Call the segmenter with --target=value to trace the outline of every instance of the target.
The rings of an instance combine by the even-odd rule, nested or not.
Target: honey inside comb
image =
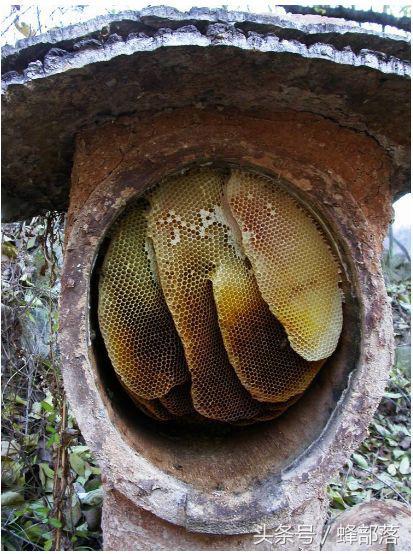
[[[242,425],[277,417],[301,396],[315,376],[325,360],[336,348],[342,325],[341,293],[339,287],[339,267],[322,232],[309,214],[293,198],[274,182],[249,172],[234,170],[230,176],[224,171],[209,168],[192,170],[166,179],[144,198],[131,206],[115,226],[104,262],[99,288],[99,323],[108,353],[120,381],[144,412],[159,420],[196,417]]]

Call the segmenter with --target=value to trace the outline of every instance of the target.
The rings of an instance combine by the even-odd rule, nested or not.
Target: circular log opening
[[[295,462],[320,436],[346,387],[351,370],[356,367],[359,354],[360,326],[356,294],[347,275],[351,264],[347,266],[340,239],[314,209],[286,183],[254,171],[215,165],[170,177],[143,199],[134,200],[120,215],[101,244],[92,277],[90,322],[93,332],[93,360],[102,395],[114,422],[133,447],[155,465],[182,480],[205,490],[242,490],[255,480],[263,480],[268,473],[279,473]],[[298,209],[293,215],[304,218],[300,224],[309,226],[294,239],[294,247],[278,257],[281,264],[290,259],[294,275],[298,272],[290,252],[308,248],[308,235],[315,228],[332,257],[320,262],[340,265],[340,316],[332,319],[324,328],[325,340],[317,342],[312,334],[299,332],[276,302],[279,289],[272,297],[262,257],[266,249],[256,249],[257,241],[250,241],[252,226],[262,220],[262,208],[273,227],[278,216],[276,198],[256,197],[264,202],[257,211],[258,217],[247,220],[252,211],[248,202],[254,194],[254,186],[259,191],[266,188]],[[110,342],[111,319],[119,321],[107,308],[114,295],[124,299],[123,305],[130,306],[133,300],[118,282],[114,288],[111,267],[117,263],[116,245],[120,246],[130,268],[143,266],[141,262],[134,265],[133,251],[137,245],[129,243],[129,252],[120,241],[128,234],[128,224],[132,230],[143,226],[152,249],[149,255],[146,241],[146,262],[155,261],[151,269],[158,274],[151,284],[158,283],[169,315],[184,351],[174,368],[173,379],[162,391],[151,379],[142,380],[140,390],[133,389],[133,383],[119,363],[119,345],[124,345],[125,330],[119,332],[117,341]],[[222,245],[209,255],[209,267],[205,263],[205,256],[198,262],[195,251],[188,256],[186,274],[198,263],[205,271],[199,290],[206,290],[216,309],[203,312],[212,313],[216,332],[211,343],[219,341],[226,354],[226,362],[233,371],[232,382],[240,383],[249,403],[243,413],[234,399],[225,397],[219,384],[215,386],[215,407],[207,403],[201,389],[209,377],[201,372],[208,364],[195,349],[212,325],[208,319],[197,336],[182,310],[182,275],[167,289],[166,284],[171,273],[171,261],[176,260],[176,246],[186,249],[191,245],[184,240],[196,232],[175,207],[186,186],[190,190],[216,190],[217,198],[208,197],[209,204],[223,210],[210,210],[198,201],[196,207],[205,241],[218,236],[226,226],[231,230],[231,252],[239,248],[243,255],[231,257]],[[284,334],[276,344],[297,358],[307,379],[296,380],[286,388],[268,387],[263,380],[249,379],[248,368],[252,360],[262,355],[261,372],[278,371],[279,375],[288,370],[288,365],[275,367],[280,357],[280,350],[270,355],[271,368],[266,366],[262,349],[246,348],[245,342],[257,345],[257,336],[262,344],[278,323]],[[226,311],[225,294],[230,286],[239,285],[241,274],[244,291],[261,293],[260,301],[267,311],[259,314],[266,324],[256,327],[243,342],[240,356],[231,317],[235,311],[239,322],[243,295],[232,295],[230,309]],[[165,402],[174,387],[185,400],[184,414],[177,414],[176,404]],[[152,338],[151,350],[161,354],[165,343]],[[156,374],[156,356],[151,356],[146,370]],[[290,212],[284,210],[285,225],[294,225]],[[252,328],[256,318],[246,318],[244,328]],[[144,315],[138,305],[135,311],[138,318]],[[191,194],[192,209],[198,194]],[[271,233],[262,238],[267,246]],[[331,328],[336,325],[335,337],[331,338]],[[255,288],[248,287],[250,274]],[[309,268],[320,263],[311,259]],[[287,226],[286,241],[292,239]],[[224,203],[218,201],[224,189]],[[299,340],[305,335],[308,339],[306,344]],[[198,390],[192,391],[198,377]],[[188,353],[190,361],[192,371],[188,371]],[[325,322],[327,315],[322,313],[320,318]],[[223,372],[218,363],[216,373]],[[185,227],[188,223],[188,234],[185,238]],[[194,292],[189,288],[186,296]],[[193,310],[188,317],[193,319]]]

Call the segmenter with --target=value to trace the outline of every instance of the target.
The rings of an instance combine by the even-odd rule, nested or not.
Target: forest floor
[[[102,497],[100,471],[82,437],[66,401],[60,375],[57,345],[59,277],[62,255],[62,219],[57,215],[47,218],[37,218],[28,223],[4,225],[2,240],[2,507],[2,550],[101,550],[100,520]],[[370,426],[369,435],[329,487],[330,518],[359,503],[372,498],[393,499],[410,505],[410,265],[406,257],[386,253],[383,262],[388,293],[392,301],[396,347],[396,357],[385,394]]]

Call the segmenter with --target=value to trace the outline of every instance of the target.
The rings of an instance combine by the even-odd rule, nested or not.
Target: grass
[[[410,506],[411,498],[411,435],[410,426],[411,392],[410,369],[410,302],[411,296],[410,275],[410,264],[404,259],[397,256],[385,259],[384,269],[388,294],[391,300],[393,315],[396,350],[395,363],[390,373],[387,388],[369,428],[369,435],[329,487],[328,491],[330,499],[330,516],[333,518],[345,509],[372,498],[397,500]]]

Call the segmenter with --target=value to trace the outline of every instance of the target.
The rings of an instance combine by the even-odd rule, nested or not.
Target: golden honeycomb
[[[339,275],[338,267],[326,240],[310,215],[301,207],[293,197],[264,177],[241,171],[234,170],[228,182],[226,195],[232,213],[241,231],[243,249],[251,263],[259,290],[270,309],[286,330],[292,348],[306,360],[313,361],[329,357],[335,351],[342,327],[342,295],[338,285]]]
[[[172,318],[165,303],[156,275],[150,242],[147,237],[146,202],[141,200],[128,209],[113,230],[110,245],[103,264],[99,287],[98,317],[100,329],[111,361],[123,385],[133,396],[147,400],[156,399],[166,394],[175,386],[189,380],[189,375],[181,342],[176,332]]]
[[[337,344],[342,326],[341,293],[339,287],[339,268],[322,232],[307,211],[273,181],[249,172],[234,169],[229,176],[225,170],[202,167],[166,179],[142,199],[130,206],[114,226],[100,276],[98,311],[100,329],[112,364],[121,382],[142,411],[158,420],[198,418],[242,425],[277,417],[301,396]]]

